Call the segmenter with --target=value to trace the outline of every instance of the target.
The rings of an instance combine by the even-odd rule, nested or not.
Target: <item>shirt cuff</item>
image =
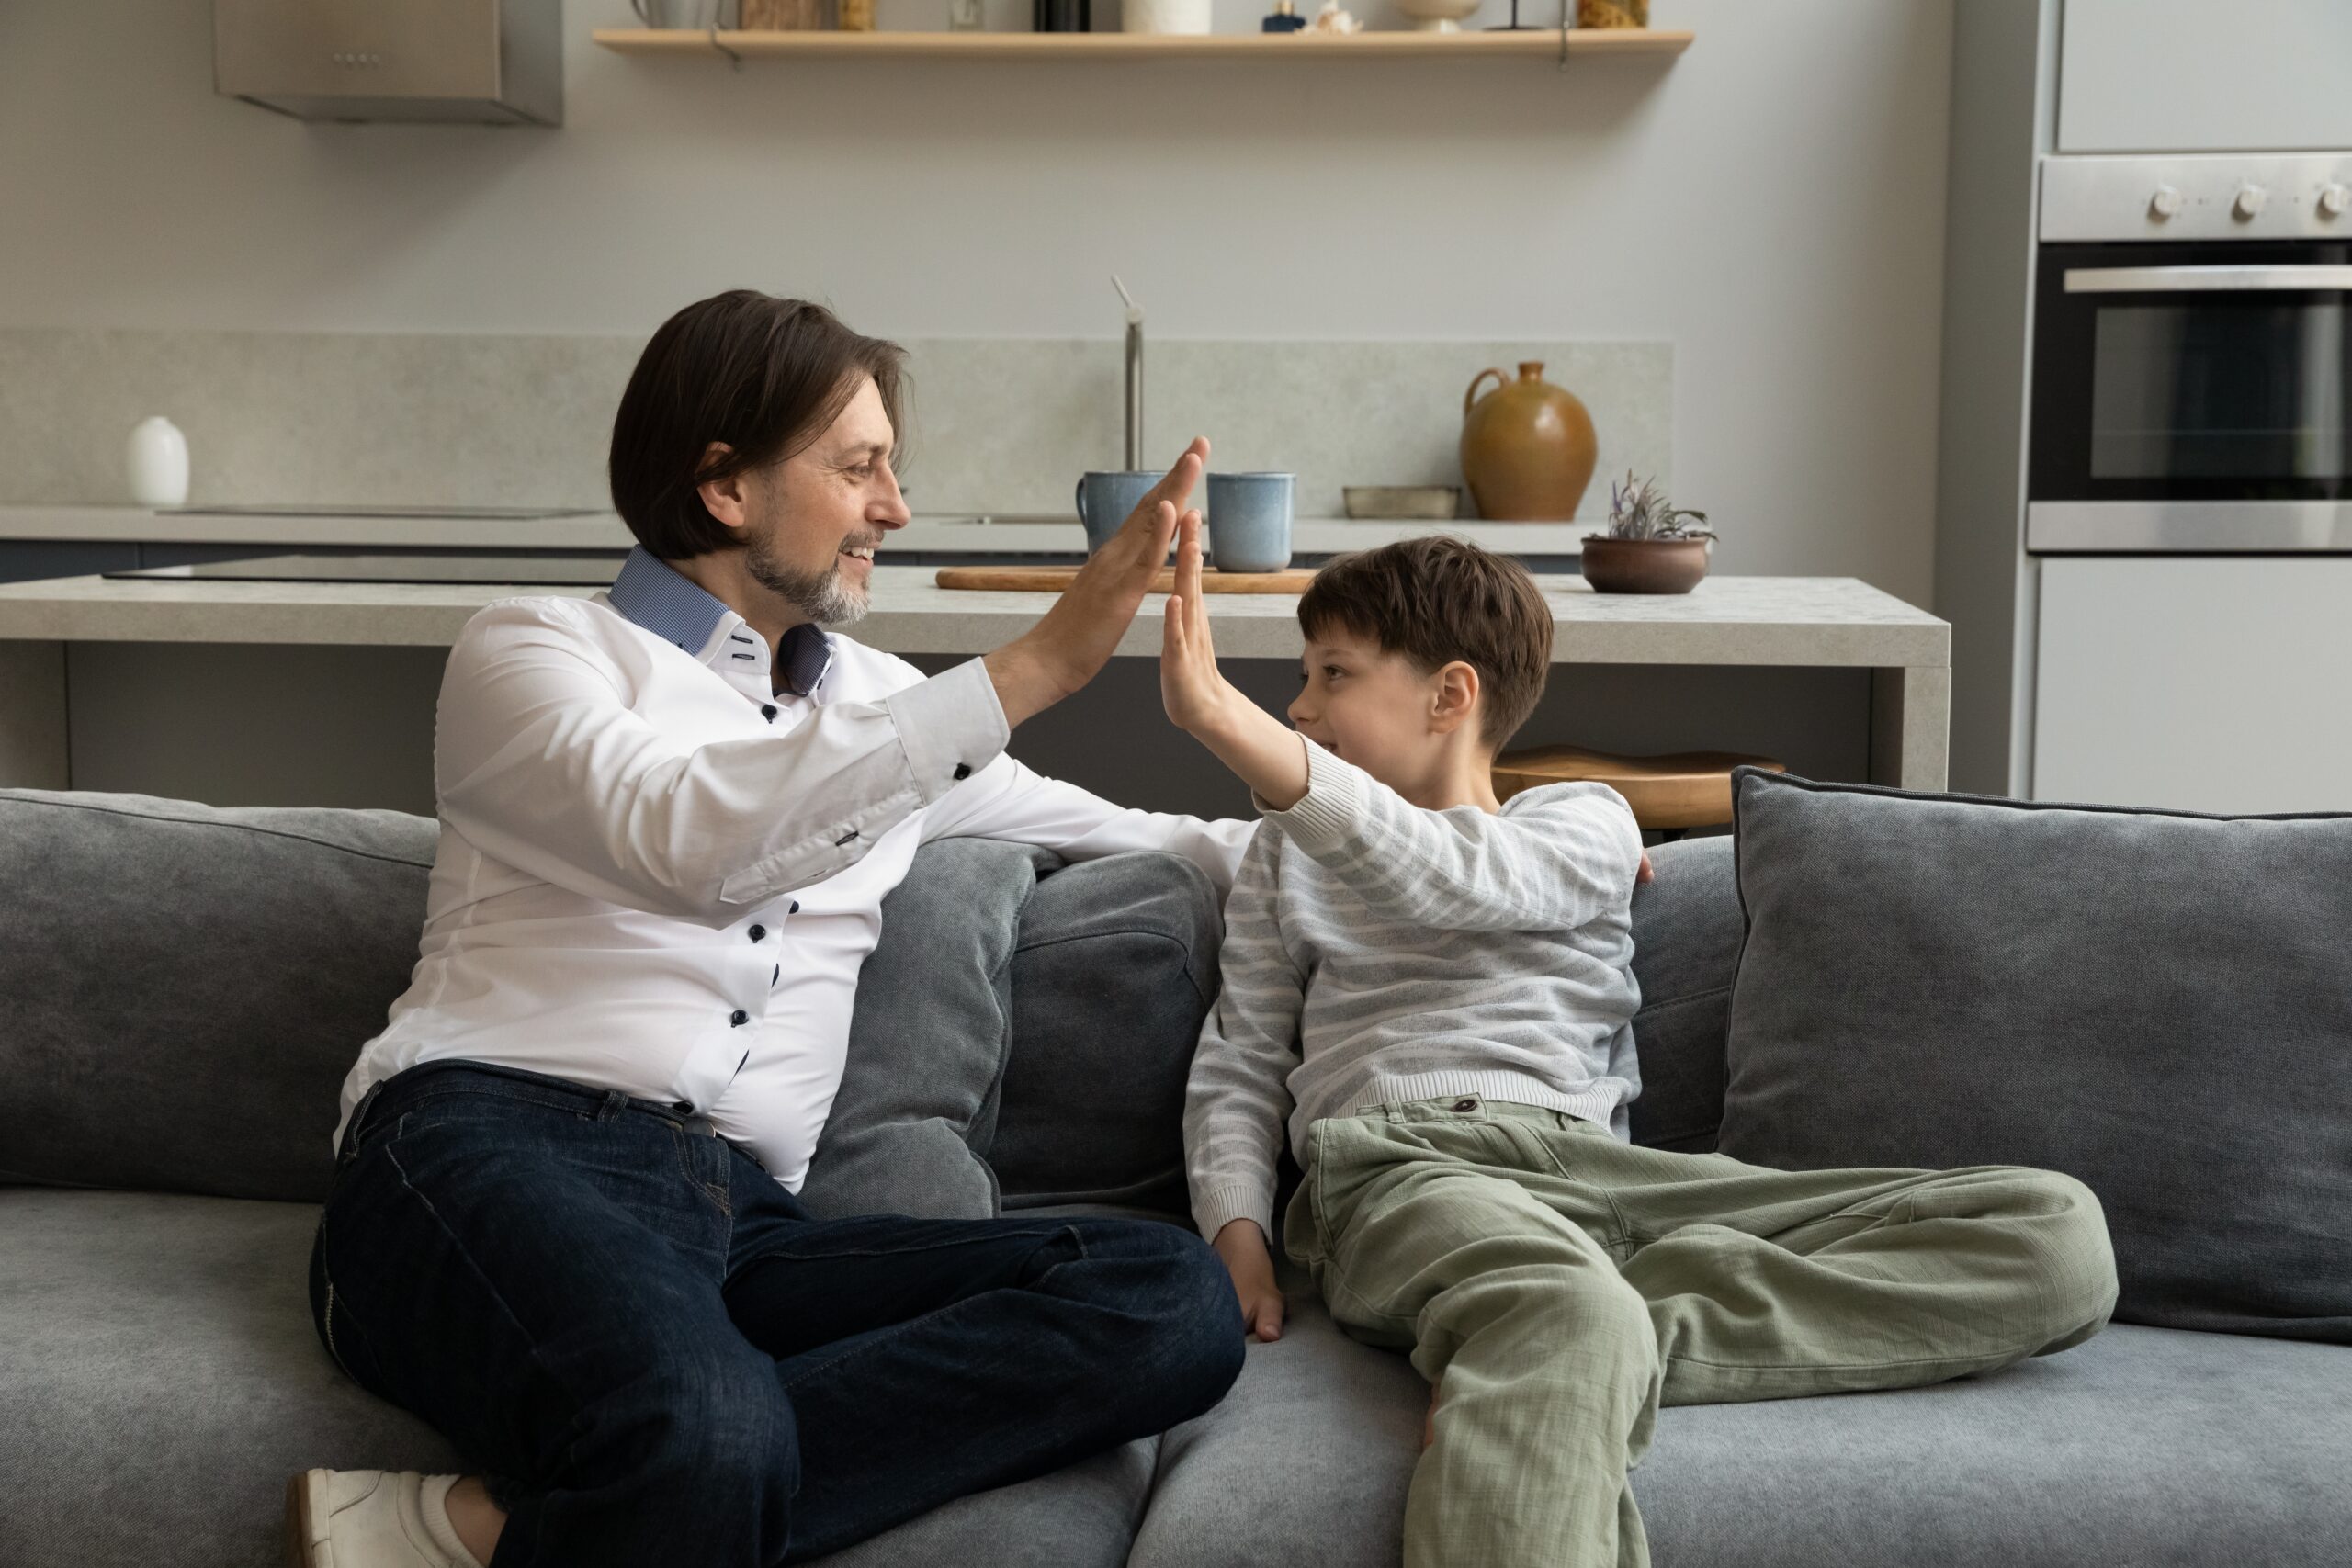
[[[1252,794],[1252,804],[1300,848],[1309,852],[1336,848],[1354,831],[1361,817],[1363,778],[1360,770],[1302,737],[1306,752],[1309,780],[1306,794],[1286,810],[1270,810],[1262,798]]]
[[[983,659],[976,658],[885,698],[920,799],[926,807],[1001,753],[1010,738],[1010,728]]]
[[[1225,1225],[1237,1218],[1254,1221],[1271,1247],[1272,1236],[1272,1193],[1251,1182],[1226,1183],[1203,1195],[1193,1205],[1194,1218],[1204,1239],[1212,1241]]]

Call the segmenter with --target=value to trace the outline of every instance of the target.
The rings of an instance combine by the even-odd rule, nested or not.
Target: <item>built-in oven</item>
[[[2352,153],[2044,159],[2031,332],[2026,535],[2034,632],[2030,789],[2039,798],[2233,812],[2352,810]]]
[[[2033,330],[2027,547],[2036,553],[2352,552],[2352,157],[2302,155],[2051,159],[2045,164]]]

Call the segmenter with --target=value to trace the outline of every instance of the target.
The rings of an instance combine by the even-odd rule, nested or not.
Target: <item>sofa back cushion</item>
[[[1639,1009],[1633,1021],[1641,1089],[1629,1111],[1634,1143],[1681,1152],[1713,1151],[1724,1110],[1724,1040],[1733,981],[1744,932],[1736,889],[1732,839],[1709,835],[1652,848],[1655,881],[1636,887],[1631,911]]]
[[[393,810],[224,808],[135,795],[0,789],[0,1181],[187,1191],[245,1198],[319,1199],[327,1188],[338,1089],[363,1043],[379,1030],[416,962],[435,822]]]
[[[2352,817],[2239,818],[2049,805],[1822,784],[1749,770],[1736,775],[1737,874],[1747,929],[1731,1005],[1723,1153],[1781,1168],[2018,1164],[2064,1171],[2087,1183],[2105,1207],[2120,1279],[2118,1318],[2162,1325],[2352,1342]]]

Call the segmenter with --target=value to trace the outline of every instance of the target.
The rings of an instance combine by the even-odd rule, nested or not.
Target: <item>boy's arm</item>
[[[1307,747],[1310,788],[1290,809],[1268,814],[1290,838],[1383,915],[1439,930],[1571,930],[1628,905],[1644,860],[1639,829],[1623,797],[1599,783],[1550,786],[1542,800],[1500,817],[1470,807],[1435,812],[1414,806],[1363,771],[1317,747]]]
[[[1249,785],[1269,819],[1384,915],[1442,929],[1572,929],[1627,902],[1645,864],[1638,829],[1623,799],[1603,784],[1560,786],[1507,818],[1466,807],[1440,813],[1415,807],[1363,771],[1308,742],[1233,688],[1218,672],[1200,593],[1198,529],[1188,519],[1180,530],[1176,589],[1167,608],[1162,660],[1163,699],[1170,718],[1199,739]]]
[[[1250,844],[1227,906],[1220,995],[1205,1019],[1188,1079],[1184,1122],[1188,1183],[1194,1220],[1233,1271],[1245,1315],[1261,1338],[1272,1339],[1279,1327],[1282,1307],[1267,1251],[1272,1227],[1276,1169],[1290,1103],[1286,1078],[1301,1059],[1298,1036],[1306,981],[1283,943],[1275,918],[1280,832],[1262,828]]]

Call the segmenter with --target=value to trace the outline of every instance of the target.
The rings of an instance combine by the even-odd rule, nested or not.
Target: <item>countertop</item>
[[[616,514],[605,511],[552,518],[353,517],[320,514],[247,516],[159,512],[146,507],[0,505],[0,541],[102,541],[176,544],[251,544],[284,547],[384,547],[434,548],[625,551],[635,542]],[[1590,522],[1517,523],[1299,518],[1294,525],[1294,549],[1306,555],[1331,554],[1433,533],[1453,533],[1505,554],[1575,556],[1582,537],[1600,525]],[[978,519],[968,513],[917,513],[912,523],[890,535],[884,550],[1027,554],[1077,553],[1083,546],[1076,517]]]
[[[1949,666],[1950,625],[1853,578],[1713,577],[1687,596],[1603,595],[1577,577],[1544,575],[1536,579],[1555,614],[1555,662],[1942,668]],[[481,605],[516,594],[509,586],[136,581],[85,576],[0,584],[0,638],[52,641],[197,642],[446,647]],[[943,591],[932,568],[880,565],[875,569],[871,613],[850,632],[861,642],[900,654],[980,653],[1025,631],[1054,603],[1051,594]],[[1218,652],[1232,657],[1295,658],[1303,649],[1292,594],[1208,596]],[[1159,595],[1151,595],[1119,646],[1120,654],[1156,657],[1160,648]],[[598,590],[536,588],[527,592],[586,597]]]

